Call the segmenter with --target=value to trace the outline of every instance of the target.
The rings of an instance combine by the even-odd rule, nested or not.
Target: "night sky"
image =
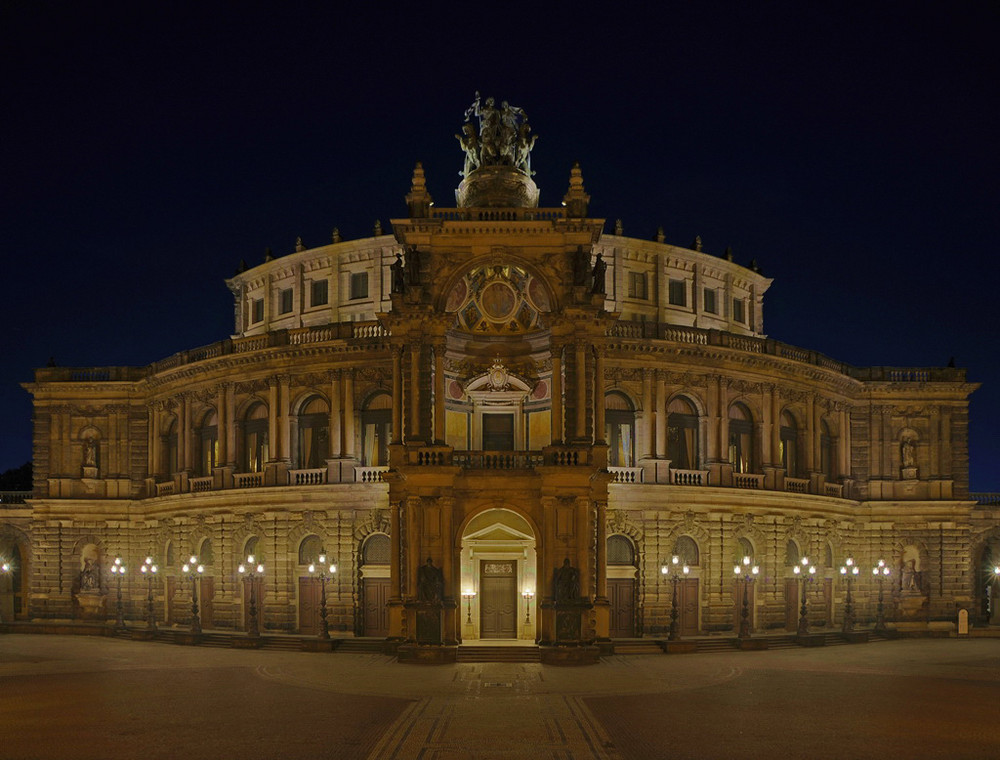
[[[347,239],[370,236],[374,221],[403,216],[413,164],[422,160],[437,206],[451,206],[463,157],[455,137],[476,90],[524,108],[539,138],[531,158],[543,205],[560,205],[573,161],[580,162],[594,217],[623,220],[625,235],[651,239],[662,224],[668,242],[688,246],[700,234],[706,251],[721,255],[728,244],[740,264],[755,259],[774,283],[765,298],[764,329],[771,337],[857,365],[944,366],[952,356],[982,388],[971,396],[972,491],[1000,491],[1000,352],[997,339],[998,221],[1000,6],[995,2],[912,3],[680,3],[643,14],[619,4],[552,3],[542,12],[511,4],[434,4],[274,3],[272,10],[242,9],[244,4],[7,2],[0,3],[0,234],[5,328],[0,337],[0,472],[30,459],[30,396],[19,386],[52,357],[62,366],[142,365],[231,335],[232,299],[223,282],[243,259],[256,266],[269,246],[277,257],[293,251],[297,235],[310,247],[326,244],[335,225]]]

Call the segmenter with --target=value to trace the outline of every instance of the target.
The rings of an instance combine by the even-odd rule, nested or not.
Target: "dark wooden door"
[[[214,628],[214,577],[201,577],[199,593],[199,604],[201,624],[203,629]]]
[[[178,623],[180,619],[185,616],[182,614],[178,614],[178,604],[175,598],[177,591],[178,581],[176,577],[172,576],[166,577],[165,598],[166,613],[165,615],[166,623],[170,625]],[[145,620],[148,610],[148,600],[147,602],[148,589],[143,598],[142,616]]]
[[[822,581],[822,598],[824,614],[824,620],[818,624],[822,626],[833,626],[833,578],[824,578]]]
[[[785,630],[791,632],[797,630],[799,614],[799,583],[798,579],[788,577],[785,581],[785,597],[786,613]]]
[[[678,590],[678,617],[680,635],[685,636],[697,635],[699,631],[698,623],[699,601],[699,581],[695,578],[686,578],[679,581]]]
[[[608,579],[607,583],[610,608],[610,623],[609,634],[611,638],[633,638],[635,634],[635,582],[631,579]]]
[[[363,587],[364,597],[364,635],[371,637],[387,637],[389,633],[389,622],[388,601],[390,597],[390,578],[365,578]]]
[[[734,631],[738,633],[740,629],[742,618],[744,599],[744,592],[746,590],[748,618],[751,633],[755,630],[754,621],[755,599],[755,590],[756,582],[753,581],[749,582],[742,578],[737,578],[734,588]]]
[[[516,638],[517,595],[516,562],[512,561],[482,560],[480,579],[480,614],[481,618],[480,637],[484,639],[511,639]]]
[[[299,582],[299,613],[298,626],[300,634],[315,635],[319,633],[319,613],[321,594],[320,582],[318,578],[308,577],[300,577]]]
[[[259,630],[263,630],[263,625],[264,579],[258,577],[252,582],[254,586],[254,598],[256,607],[257,621]],[[247,579],[242,582],[243,588],[243,630],[249,630],[251,589],[251,581]]]

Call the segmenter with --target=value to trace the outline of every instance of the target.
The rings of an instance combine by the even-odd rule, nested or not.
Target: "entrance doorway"
[[[482,560],[480,564],[481,594],[481,609],[480,639],[517,639],[516,618],[518,609],[516,567],[516,561]]]
[[[363,582],[364,606],[364,616],[363,623],[365,636],[374,637],[387,637],[389,633],[389,613],[388,602],[390,595],[390,578],[376,577],[366,577]]]
[[[609,578],[607,582],[608,594],[611,616],[609,634],[610,638],[635,638],[635,583],[633,579],[615,579]]]
[[[462,613],[456,621],[461,640],[535,640],[538,616],[537,573],[534,529],[526,519],[513,510],[493,507],[476,514],[464,527],[462,534],[459,594],[462,598]]]

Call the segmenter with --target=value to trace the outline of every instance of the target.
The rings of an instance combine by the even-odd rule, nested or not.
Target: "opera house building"
[[[226,282],[235,308],[232,334],[142,367],[39,368],[25,388],[33,398],[33,492],[20,504],[0,504],[0,553],[11,568],[0,590],[0,618],[30,621],[113,621],[116,616],[116,558],[124,565],[123,606],[127,626],[190,627],[194,591],[202,631],[320,634],[381,641],[384,650],[447,660],[459,645],[509,640],[542,650],[608,653],[622,640],[748,635],[884,625],[897,630],[953,627],[964,609],[972,626],[989,619],[990,564],[1000,557],[1000,507],[979,505],[968,493],[968,398],[976,387],[959,367],[856,367],[764,333],[768,276],[724,254],[623,234],[621,225],[591,216],[580,166],[569,167],[566,192],[544,206],[529,163],[535,138],[523,109],[476,98],[461,124],[454,165],[463,172],[453,203],[434,204],[420,164],[399,176],[407,210],[370,237],[304,246],[241,271]]]

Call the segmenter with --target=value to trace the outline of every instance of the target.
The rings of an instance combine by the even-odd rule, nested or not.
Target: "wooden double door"
[[[480,639],[517,639],[517,579],[516,572],[517,564],[515,560],[481,560],[480,569]]]
[[[636,621],[637,617],[636,582],[632,579],[613,579],[609,578],[607,582],[610,613],[609,637],[614,638],[634,638],[637,634]],[[697,635],[699,628],[698,614],[699,610],[699,582],[697,578],[683,578],[677,582],[677,591],[678,631],[681,636]],[[672,603],[673,586],[672,581],[668,592]]]

